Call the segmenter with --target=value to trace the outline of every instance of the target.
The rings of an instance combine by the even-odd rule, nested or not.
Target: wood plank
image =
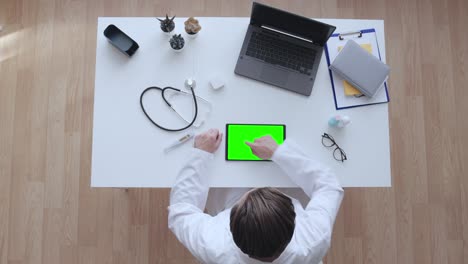
[[[361,238],[345,238],[344,241],[345,247],[345,251],[344,262],[342,263],[354,264],[358,264],[363,263],[362,245],[362,241]]]
[[[0,220],[0,263],[6,263],[8,260],[9,235],[10,229],[10,209],[12,194],[11,188],[13,169],[14,124],[15,120],[14,116],[15,108],[15,99],[17,80],[17,61],[15,57],[4,60],[0,60],[0,80],[2,87],[0,90],[0,118],[1,122],[0,137]],[[17,44],[15,40],[13,44],[4,40],[6,39],[0,36],[0,50],[5,51],[7,45]]]
[[[373,189],[364,190],[363,214],[365,217],[362,224],[363,232],[363,239],[362,243],[363,251],[363,259],[364,263],[395,263],[397,258],[395,215],[395,203],[393,199],[394,196],[393,189],[389,188],[377,188]]]
[[[414,204],[413,207],[413,232],[412,239],[414,253],[412,263],[432,263],[431,258],[432,257],[431,250],[431,233],[432,235],[430,220],[430,209],[428,204]]]

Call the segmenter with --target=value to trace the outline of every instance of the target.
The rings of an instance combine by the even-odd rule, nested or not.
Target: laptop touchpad
[[[286,85],[286,84],[288,80],[289,72],[286,71],[278,68],[266,65],[265,65],[262,70],[262,71],[260,75],[261,80],[277,85],[282,86]]]

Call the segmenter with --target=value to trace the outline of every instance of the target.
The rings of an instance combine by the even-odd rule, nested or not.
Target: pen
[[[176,147],[183,144],[184,143],[190,140],[194,135],[193,133],[190,133],[186,135],[175,141],[169,145],[164,149],[164,152],[167,153]]]

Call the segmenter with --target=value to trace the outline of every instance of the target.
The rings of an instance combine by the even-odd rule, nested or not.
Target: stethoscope
[[[172,132],[181,131],[186,129],[194,125],[198,115],[198,103],[197,98],[205,102],[209,106],[211,112],[211,104],[205,99],[195,94],[194,89],[196,86],[196,82],[192,78],[188,78],[185,82],[185,87],[191,90],[191,94],[176,88],[172,87],[167,87],[161,88],[156,86],[152,86],[147,88],[141,93],[140,98],[140,105],[143,112],[152,124],[159,128],[163,130]],[[143,98],[146,93],[151,90],[156,90],[161,91],[162,98],[167,105],[181,118],[189,124],[181,128],[176,129],[163,127],[157,123],[150,117],[145,108],[143,104]],[[191,121],[189,121],[182,116],[172,105],[167,99],[165,93],[165,92],[169,90],[174,91],[180,93],[184,95],[192,95],[195,109],[194,115]]]

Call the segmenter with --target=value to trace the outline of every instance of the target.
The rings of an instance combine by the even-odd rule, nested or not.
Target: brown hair
[[[240,248],[242,252],[254,258],[263,258],[278,257],[286,247],[290,241],[293,235],[295,226],[295,211],[291,199],[276,189],[272,188],[257,188],[248,193],[231,209],[230,218],[230,228],[235,244]]]

